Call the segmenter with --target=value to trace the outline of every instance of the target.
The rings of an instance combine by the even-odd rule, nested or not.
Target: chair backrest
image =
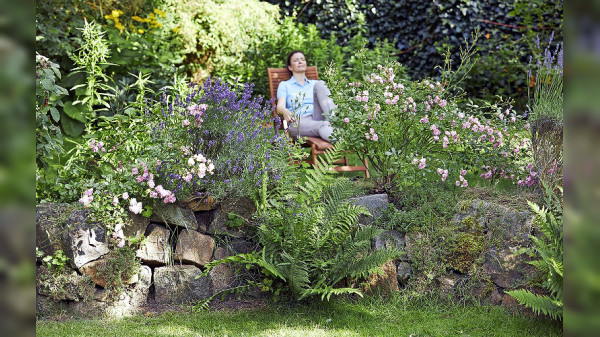
[[[280,82],[285,81],[290,79],[292,75],[290,71],[286,68],[268,68],[268,75],[270,91],[271,99],[276,99],[278,86],[279,86]],[[316,66],[308,66],[306,72],[306,77],[309,79],[313,79],[318,80],[318,71]]]

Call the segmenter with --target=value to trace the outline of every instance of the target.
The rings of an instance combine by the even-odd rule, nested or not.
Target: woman
[[[323,115],[329,112],[334,106],[333,102],[329,96],[331,93],[323,81],[315,80],[309,80],[305,75],[307,66],[306,59],[302,51],[296,50],[290,53],[287,58],[287,67],[293,75],[288,81],[282,81],[279,86],[277,92],[277,111],[287,122],[292,122],[289,128],[290,135],[294,137],[301,136],[309,136],[320,137],[328,142],[333,130],[329,122],[325,120]]]

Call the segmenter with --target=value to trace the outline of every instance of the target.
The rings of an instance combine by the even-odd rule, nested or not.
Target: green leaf
[[[88,112],[89,111],[85,111],[88,110],[86,106],[80,105],[74,105],[73,102],[66,102],[63,107],[65,114],[71,118],[80,122],[85,123],[86,121],[86,116]]]
[[[60,118],[60,113],[56,108],[52,107],[51,109],[50,107],[50,112],[52,117],[55,122],[59,122]]]
[[[66,134],[70,136],[74,137],[78,136],[82,134],[85,128],[85,124],[84,123],[74,119],[65,114],[63,114],[61,119],[60,120],[61,125]]]

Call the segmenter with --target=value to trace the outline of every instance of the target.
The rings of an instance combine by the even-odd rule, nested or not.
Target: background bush
[[[324,37],[334,33],[342,45],[346,45],[357,32],[363,32],[372,46],[379,40],[387,39],[400,51],[394,54],[407,69],[410,76],[415,79],[438,76],[434,66],[443,64],[443,57],[439,53],[449,47],[453,55],[458,55],[457,50],[475,29],[479,28],[487,39],[479,45],[481,61],[471,72],[463,87],[469,94],[482,99],[491,100],[494,95],[503,94],[509,95],[517,101],[517,107],[522,111],[526,104],[526,80],[524,76],[529,55],[529,51],[538,35],[544,40],[553,30],[557,35],[557,40],[562,42],[563,1],[537,0],[531,1],[519,0],[512,3],[498,0],[479,0],[473,1],[451,0],[442,2],[428,1],[340,0],[304,1],[268,0],[279,5],[284,15],[297,16],[297,22],[316,23]]]

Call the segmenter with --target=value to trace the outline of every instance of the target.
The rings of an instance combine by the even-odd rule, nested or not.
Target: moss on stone
[[[463,273],[467,273],[473,264],[479,257],[484,248],[484,237],[479,234],[467,232],[456,233],[453,239],[454,243],[451,248],[448,263],[451,268]]]

